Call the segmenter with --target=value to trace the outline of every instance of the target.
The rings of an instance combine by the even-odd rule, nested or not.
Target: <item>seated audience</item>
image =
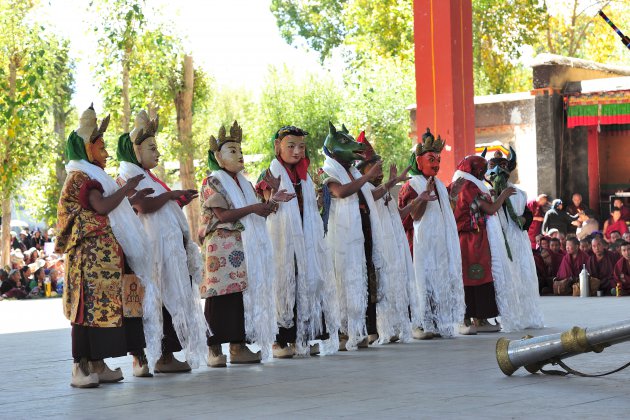
[[[25,288],[21,285],[20,276],[20,271],[15,269],[10,271],[8,279],[2,282],[2,284],[0,287],[0,294],[5,298],[14,298],[21,299],[26,298],[27,294]]]
[[[554,285],[554,294],[561,295],[570,295],[572,291],[571,285],[579,280],[579,274],[583,268],[588,262],[589,256],[579,249],[579,241],[573,237],[568,239],[567,238],[566,252],[560,264]]]
[[[591,242],[593,253],[594,255],[590,257],[586,266],[587,270],[592,278],[599,280],[598,290],[603,291],[607,296],[610,292],[611,288],[614,288],[613,272],[615,266],[620,256],[606,249],[604,241],[600,238],[596,237]]]
[[[614,269],[614,274],[615,288],[611,290],[611,294],[615,295],[618,287],[620,296],[630,296],[630,242],[625,241],[621,246],[621,257],[617,262]]]
[[[586,238],[594,232],[599,230],[599,225],[598,221],[594,217],[593,213],[588,209],[583,213],[578,214],[578,221],[580,222],[580,226],[576,230],[576,236],[580,241]]]
[[[614,207],[611,212],[611,217],[605,221],[603,229],[604,229],[604,238],[609,244],[620,238],[624,233],[628,232],[628,228],[625,221],[621,219],[621,211],[618,207]],[[611,236],[613,232],[616,232],[614,240]]]

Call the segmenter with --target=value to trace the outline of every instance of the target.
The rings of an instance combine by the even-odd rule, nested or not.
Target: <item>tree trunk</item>
[[[2,232],[0,237],[1,245],[1,259],[2,267],[10,266],[10,260],[11,238],[10,233],[11,211],[11,192],[5,184],[2,190],[1,198],[2,216]],[[9,96],[13,102],[15,99],[17,68],[16,57],[11,57],[9,64]],[[8,132],[4,139],[4,154],[3,158],[4,162],[10,162],[11,158],[10,147],[14,139]],[[13,114],[16,114],[14,109]]]
[[[61,190],[66,177],[65,165],[64,165],[66,158],[65,154],[66,130],[66,125],[67,113],[59,106],[55,106],[53,110],[54,126],[54,130],[57,136],[57,143],[55,147],[56,151],[55,172],[58,189]]]
[[[178,138],[181,145],[179,154],[180,174],[182,189],[196,189],[195,174],[193,155],[194,146],[192,136],[192,110],[194,79],[193,60],[192,56],[184,56],[183,75],[183,88],[175,95],[175,103],[177,115]],[[185,207],[190,230],[192,238],[197,242],[197,235],[200,212],[198,199],[196,199]]]
[[[122,89],[123,109],[122,124],[123,132],[127,133],[131,130],[129,130],[131,114],[129,95],[129,64],[131,53],[131,46],[125,47],[122,63],[122,75],[123,81]]]

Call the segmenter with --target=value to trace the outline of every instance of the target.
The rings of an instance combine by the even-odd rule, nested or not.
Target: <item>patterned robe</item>
[[[204,277],[200,286],[201,297],[205,298],[241,292],[247,288],[247,276],[241,232],[245,229],[240,221],[232,223],[221,223],[212,210],[212,206],[224,209],[233,209],[234,207],[221,183],[211,175],[203,180],[200,195],[202,222],[200,227],[199,238],[202,243],[202,250],[205,262]]]
[[[103,190],[101,184],[92,180],[84,173],[75,171],[69,174],[63,187],[59,203],[57,228],[59,233],[57,239],[55,253],[66,253],[66,269],[63,296],[63,307],[65,316],[74,324],[91,327],[121,327],[123,318],[123,279],[124,259],[123,252],[112,231],[108,217],[97,214],[89,205],[88,195],[91,189]]]

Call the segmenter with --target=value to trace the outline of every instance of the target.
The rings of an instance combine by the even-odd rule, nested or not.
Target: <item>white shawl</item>
[[[413,244],[416,287],[419,294],[418,299],[420,306],[418,312],[412,311],[414,317],[419,315],[419,319],[414,319],[414,323],[429,332],[439,333],[444,337],[452,337],[455,332],[455,326],[461,323],[465,315],[465,309],[461,255],[456,223],[450,204],[448,191],[445,186],[439,179],[435,178],[438,200],[428,202],[422,218],[414,222],[414,240]],[[426,189],[427,179],[421,175],[411,177],[410,185],[420,196]]]
[[[148,248],[148,244],[143,239],[145,235],[143,227],[127,199],[123,199],[120,204],[107,215],[114,235],[121,246],[126,260],[133,271],[139,279],[145,290],[143,302],[143,323],[146,346],[146,355],[150,366],[154,365],[161,355],[162,326],[161,321],[161,307],[158,301],[158,292],[151,280],[152,276],[152,255]],[[104,196],[109,196],[116,192],[119,188],[115,181],[101,168],[84,160],[70,160],[66,166],[66,171],[70,173],[75,171],[84,173],[91,179],[99,182],[104,190]]]
[[[508,262],[511,274],[513,280],[511,284],[515,290],[515,294],[519,299],[518,312],[519,312],[517,329],[534,328],[542,328],[544,324],[543,315],[539,304],[540,298],[538,288],[538,282],[535,264],[527,231],[522,229],[508,216],[504,210],[501,209],[497,212],[514,260]],[[512,183],[508,182],[508,186],[515,187],[518,193],[509,197],[516,214],[522,217],[527,203],[527,195],[523,190],[519,189]]]
[[[486,225],[491,255],[491,268],[495,289],[496,302],[501,318],[501,324],[504,332],[518,331],[520,325],[519,316],[519,308],[520,304],[517,292],[512,283],[516,279],[512,279],[509,267],[509,260],[505,243],[505,238],[499,218],[496,214],[488,215]],[[453,176],[453,181],[460,177],[472,182],[484,193],[490,196],[490,192],[486,184],[469,173],[460,170],[456,170]]]
[[[329,249],[325,241],[323,223],[318,210],[315,188],[310,176],[308,174],[306,180],[301,181],[303,205],[303,217],[300,213],[297,199],[280,204],[278,211],[267,218],[267,226],[274,252],[276,312],[277,321],[280,326],[287,328],[293,325],[294,308],[297,304],[297,337],[296,342],[298,354],[305,354],[308,349],[307,342],[315,338],[323,332],[322,311],[325,317],[326,329],[331,338],[322,346],[322,353],[330,353],[338,350],[339,311],[333,274],[332,261]],[[296,193],[285,167],[275,158],[271,163],[270,170],[274,177],[280,176],[280,187],[290,193]]]
[[[244,227],[242,237],[247,273],[247,287],[243,292],[243,298],[245,317],[245,330],[247,338],[261,347],[262,359],[269,359],[271,352],[271,348],[278,330],[275,317],[274,284],[274,271],[272,267],[274,263],[274,258],[269,237],[266,228],[265,218],[252,213],[240,219]],[[214,171],[211,175],[220,181],[235,209],[258,203],[254,190],[249,182],[241,173],[237,174],[239,184],[228,174],[222,170]]]
[[[341,320],[341,331],[348,334],[347,350],[355,350],[359,342],[367,336],[365,318],[368,300],[367,271],[364,247],[364,240],[359,209],[359,201],[357,193],[343,199],[333,198],[331,203],[327,241],[333,253],[333,264],[339,301]],[[383,241],[383,235],[376,207],[371,192],[371,186],[367,183],[360,187],[370,211],[370,218],[372,231],[373,253],[372,258],[379,284],[387,281],[386,262],[382,251]],[[331,157],[327,156],[324,163],[323,169],[330,176],[336,179],[342,184],[347,184],[351,182],[350,177],[343,166]],[[356,168],[350,167],[350,171],[355,179],[362,176]]]
[[[200,360],[204,360],[207,352],[206,333],[209,330],[199,303],[201,299],[198,286],[201,281],[203,267],[199,248],[192,240],[184,213],[175,201],[170,201],[155,212],[138,214],[144,226],[145,235],[148,239],[154,263],[151,277],[160,293],[159,299],[169,312],[178,338],[186,355],[186,361],[194,368],[198,368]],[[151,178],[150,174],[134,163],[120,162],[119,175],[125,181],[137,175],[145,175],[144,179],[139,184],[137,189],[153,188],[155,192],[148,197],[157,197],[167,192],[163,185]]]
[[[397,204],[393,200],[386,204],[384,198],[375,202],[381,220],[384,240],[383,250],[386,256],[388,271],[388,284],[379,284],[381,298],[377,304],[377,325],[380,343],[386,343],[394,336],[398,336],[401,342],[411,342],[411,322],[409,316],[409,309],[418,304],[414,294],[415,284],[413,266],[411,254]]]

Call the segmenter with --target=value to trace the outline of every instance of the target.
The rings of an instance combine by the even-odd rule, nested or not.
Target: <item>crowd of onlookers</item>
[[[579,275],[584,269],[588,273],[590,294],[601,296],[626,296],[630,294],[630,209],[621,198],[614,198],[611,203],[611,210],[609,216],[604,218],[601,224],[591,209],[584,205],[581,194],[573,194],[571,203],[565,206],[562,200],[556,199],[550,202],[548,196],[542,194],[535,200],[529,202],[527,206],[533,215],[533,220],[528,230],[536,265],[540,295],[579,295]]]
[[[0,300],[7,299],[21,299],[40,298],[61,296],[63,290],[64,264],[62,256],[54,254],[54,233],[52,229],[43,232],[37,229],[31,233],[29,228],[24,228],[20,233],[11,231],[11,248],[10,265],[0,270]]]

